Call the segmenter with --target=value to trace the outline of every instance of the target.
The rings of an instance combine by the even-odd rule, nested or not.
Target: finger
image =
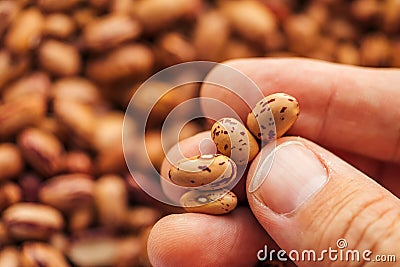
[[[266,244],[276,248],[272,241],[260,226],[247,208],[239,208],[230,214],[225,216],[215,216],[191,213],[167,216],[158,221],[153,228],[149,237],[148,244],[148,254],[153,267],[161,266],[165,267],[172,266],[253,266],[257,261],[257,251]]]
[[[292,95],[298,99],[300,106],[300,117],[290,132],[293,135],[300,135],[316,142],[326,147],[334,147],[378,159],[387,161],[400,162],[400,129],[397,122],[400,121],[400,110],[396,107],[400,106],[400,71],[388,70],[382,70],[354,67],[303,59],[249,59],[229,61],[227,64],[248,76],[262,91],[265,96],[275,92],[284,92]],[[259,94],[249,92],[248,86],[235,86],[235,94],[225,89],[205,83],[201,91],[201,97],[215,98],[231,106],[240,116],[244,120],[250,110],[244,103],[243,98],[251,104],[259,100]],[[226,116],[225,111],[221,110],[222,105],[211,101],[203,101],[202,105],[205,115],[211,117],[221,117]],[[228,75],[223,78],[233,84],[239,79],[233,74]],[[209,75],[212,80],[214,76],[223,75],[216,70]]]
[[[313,249],[318,257],[323,249],[339,249],[336,243],[339,239],[345,239],[348,245],[347,249],[356,250],[361,253],[366,250],[371,250],[373,255],[384,254],[392,254],[400,256],[400,248],[397,244],[400,240],[400,201],[389,192],[374,181],[337,157],[314,143],[301,138],[291,137],[286,137],[279,140],[273,157],[261,153],[253,162],[249,170],[248,195],[250,207],[258,220],[279,246],[287,251],[293,250],[300,251]],[[317,266],[310,262],[296,261],[299,266]],[[329,264],[329,258],[325,256],[323,265]],[[346,267],[351,261],[341,265]]]

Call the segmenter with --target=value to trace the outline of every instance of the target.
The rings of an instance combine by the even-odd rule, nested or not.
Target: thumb
[[[260,153],[251,166],[247,182],[249,203],[254,214],[263,227],[286,253],[274,251],[268,251],[267,247],[261,248],[257,256],[268,260],[271,253],[283,259],[291,259],[300,266],[322,266],[331,265],[346,266],[353,265],[357,262],[365,263],[369,261],[374,264],[385,257],[389,261],[394,261],[393,254],[399,261],[400,255],[400,201],[389,192],[371,179],[326,150],[311,142],[301,138],[288,137],[280,139],[276,148],[268,155]],[[262,150],[271,149],[267,147]]]

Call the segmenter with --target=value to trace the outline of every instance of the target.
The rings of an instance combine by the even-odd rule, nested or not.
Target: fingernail
[[[277,146],[270,154],[266,155],[261,154],[259,165],[250,183],[249,192],[255,195],[257,199],[263,203],[273,211],[279,214],[286,214],[295,211],[313,195],[322,188],[327,181],[328,177],[326,169],[317,156],[309,149],[300,142],[290,141]]]

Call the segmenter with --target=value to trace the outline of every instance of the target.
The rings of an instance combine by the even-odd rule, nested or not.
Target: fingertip
[[[239,208],[230,214],[225,216],[216,216],[190,213],[166,216],[154,225],[148,240],[148,251],[150,260],[153,266],[249,266],[254,265],[257,261],[257,251],[261,249],[266,244],[271,244],[272,242],[251,214],[247,208]]]

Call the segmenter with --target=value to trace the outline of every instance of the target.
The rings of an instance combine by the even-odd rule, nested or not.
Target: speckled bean
[[[67,262],[62,253],[55,248],[47,244],[39,242],[28,242],[23,244],[21,251],[21,262],[23,267],[36,267],[40,266],[47,267],[68,267],[70,266]]]
[[[248,114],[247,121],[247,128],[258,138],[266,141],[275,139],[281,137],[295,122],[299,114],[299,105],[297,100],[293,97],[284,93],[275,93],[264,98],[257,103],[251,113]]]
[[[237,202],[237,197],[233,192],[225,190],[205,191],[200,191],[195,190],[184,193],[180,198],[180,202],[184,209],[189,212],[203,213],[216,215],[225,214],[230,212],[236,208]]]
[[[77,208],[82,208],[82,206],[86,206],[92,203],[94,198],[94,189],[95,183],[90,176],[83,174],[76,173],[74,174],[69,174],[56,176],[47,180],[42,186],[38,193],[40,201],[45,204],[55,207],[61,211],[66,212],[73,210]]]
[[[168,175],[172,182],[178,185],[188,187],[196,187],[206,185],[213,189],[219,188],[227,185],[236,178],[236,165],[232,160],[225,156],[220,154],[214,155],[204,155],[187,158],[180,160],[173,166],[171,168]]]
[[[237,120],[232,118],[224,118],[214,123],[211,130],[211,136],[216,145],[218,150],[223,154],[231,158],[236,164],[241,165],[247,164],[250,161],[256,156],[259,151],[259,147],[256,140],[246,128],[244,125]]]

